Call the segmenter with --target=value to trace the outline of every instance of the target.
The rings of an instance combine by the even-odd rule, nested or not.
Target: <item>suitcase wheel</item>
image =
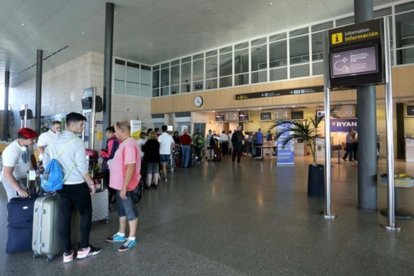
[[[33,254],[33,258],[37,258],[41,255],[35,253]]]
[[[47,257],[47,261],[50,262],[53,260],[54,256],[52,255],[48,255]]]

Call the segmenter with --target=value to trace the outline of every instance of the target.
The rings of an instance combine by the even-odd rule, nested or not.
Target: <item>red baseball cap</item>
[[[21,128],[18,132],[18,137],[22,139],[36,139],[38,135],[35,131],[29,128]]]

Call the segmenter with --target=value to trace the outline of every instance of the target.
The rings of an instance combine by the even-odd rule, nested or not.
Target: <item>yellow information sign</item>
[[[335,33],[331,34],[331,43],[332,45],[339,44],[343,42],[343,33],[341,32],[337,33]]]

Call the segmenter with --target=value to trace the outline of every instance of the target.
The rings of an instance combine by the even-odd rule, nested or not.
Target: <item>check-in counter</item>
[[[405,159],[406,161],[407,162],[414,162],[414,138],[408,137],[406,137],[405,141],[406,151],[405,149],[406,155]]]

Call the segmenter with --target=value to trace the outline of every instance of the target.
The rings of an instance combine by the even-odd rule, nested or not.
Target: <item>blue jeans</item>
[[[191,149],[191,145],[182,145],[182,167],[186,168],[189,167],[190,155]]]

